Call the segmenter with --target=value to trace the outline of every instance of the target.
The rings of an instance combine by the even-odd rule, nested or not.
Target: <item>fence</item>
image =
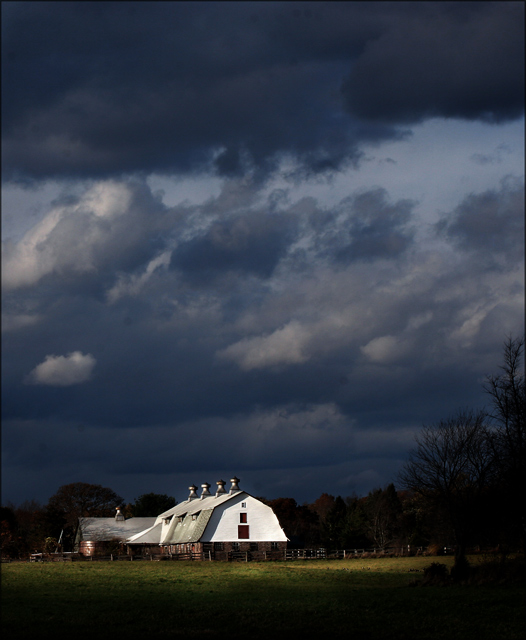
[[[61,562],[126,561],[130,562],[163,561],[238,561],[246,562],[257,561],[335,559],[366,557],[374,556],[378,557],[397,556],[422,555],[427,553],[427,549],[423,547],[393,547],[384,549],[375,548],[361,549],[328,550],[323,548],[315,549],[288,549],[284,551],[260,552],[254,551],[226,552],[219,552],[209,551],[179,554],[109,555],[84,556],[78,553],[69,552],[46,554],[42,553],[32,554],[28,562]],[[11,560],[3,558],[1,562],[8,562]]]

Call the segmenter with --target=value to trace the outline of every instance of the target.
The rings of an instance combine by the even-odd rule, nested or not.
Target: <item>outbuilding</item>
[[[92,517],[80,517],[76,534],[74,550],[85,556],[102,555],[109,554],[116,543],[124,543],[128,538],[153,525],[156,519],[155,517],[139,517],[126,519],[118,507],[116,515],[110,518]],[[144,546],[136,548],[136,552],[151,553],[152,550]],[[158,553],[158,546],[155,546],[155,553]]]

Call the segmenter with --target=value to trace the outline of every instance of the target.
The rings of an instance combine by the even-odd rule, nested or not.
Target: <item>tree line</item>
[[[140,496],[132,503],[125,504],[124,499],[111,489],[95,484],[77,482],[61,486],[44,506],[34,500],[26,501],[17,507],[9,504],[0,508],[2,557],[17,558],[27,556],[32,553],[64,551],[69,551],[73,549],[79,518],[84,517],[112,517],[116,515],[116,508],[120,507],[125,518],[156,516],[176,505],[175,498],[164,494],[148,493]]]
[[[526,550],[526,510],[523,492],[526,484],[525,379],[522,364],[524,353],[524,338],[509,337],[504,344],[503,361],[497,373],[487,376],[484,387],[490,401],[489,408],[482,410],[462,409],[434,424],[423,426],[408,457],[397,478],[398,490],[394,483],[370,491],[367,496],[335,496],[325,493],[312,503],[298,504],[293,498],[259,499],[272,507],[293,548],[362,549],[410,548],[425,547],[437,554],[448,548],[454,549],[456,570],[460,575],[465,565],[466,550],[475,547],[496,549],[505,554],[511,551]],[[176,504],[174,497],[161,494],[144,494],[129,504],[109,488],[82,482],[61,486],[45,507],[32,500],[17,507],[10,505],[1,507],[2,555],[18,558],[36,551],[71,550],[79,516],[112,517],[119,504],[127,517],[156,516]]]

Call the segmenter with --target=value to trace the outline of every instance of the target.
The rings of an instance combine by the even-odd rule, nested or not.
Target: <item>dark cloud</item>
[[[412,245],[414,231],[409,225],[412,210],[416,203],[408,200],[402,200],[394,204],[388,204],[386,190],[378,188],[357,195],[342,202],[337,209],[328,215],[330,223],[320,235],[319,244],[321,249],[330,252],[336,261],[346,263],[358,260],[374,261],[379,258],[395,259]]]
[[[484,403],[480,373],[492,371],[501,356],[494,336],[517,330],[522,321],[522,303],[517,303],[517,280],[501,268],[482,274],[471,250],[457,250],[456,260],[419,248],[404,231],[412,221],[412,202],[391,202],[388,194],[377,190],[361,192],[325,211],[312,199],[289,206],[284,198],[269,195],[267,208],[237,184],[199,207],[164,209],[141,188],[124,183],[131,218],[158,230],[160,218],[172,221],[160,254],[188,244],[185,260],[171,270],[167,261],[148,271],[158,252],[144,252],[143,232],[127,237],[138,257],[126,264],[106,258],[118,249],[119,237],[108,224],[96,242],[102,252],[93,267],[104,272],[105,296],[67,285],[61,272],[49,272],[45,281],[11,288],[3,300],[5,317],[11,318],[3,339],[3,466],[10,483],[5,492],[46,500],[62,483],[78,481],[102,481],[130,499],[150,489],[160,492],[187,485],[187,474],[203,469],[203,482],[219,467],[254,482],[263,477],[265,494],[285,492],[299,500],[314,500],[333,481],[343,495],[388,482],[410,445],[412,435],[422,421],[433,422],[454,407]],[[331,227],[334,237],[359,238],[364,225],[380,232],[383,219],[387,238],[399,231],[412,247],[387,264],[383,242],[372,260],[337,260],[338,252],[324,237]],[[65,387],[49,376],[42,385],[23,384],[41,362],[61,362],[76,351],[97,361],[90,374]],[[309,269],[296,269],[297,245],[303,245]],[[21,469],[40,483],[12,485]],[[58,241],[54,246],[56,260],[72,249]],[[83,274],[74,270],[69,277],[82,283]],[[444,237],[456,247],[458,232]],[[86,207],[87,195],[78,199],[75,206]],[[188,233],[196,238],[195,243],[183,240]],[[235,212],[224,219],[225,206]],[[262,213],[274,205],[274,214]]]
[[[450,215],[441,219],[436,225],[437,233],[446,237],[463,249],[479,252],[486,259],[494,260],[497,255],[514,265],[523,258],[524,252],[524,185],[522,180],[507,178],[502,181],[500,190],[489,190],[483,193],[468,195]]]
[[[29,271],[30,280],[14,279],[14,270],[26,276],[35,256],[24,252],[4,269],[9,286],[3,306],[11,328],[3,347],[5,396],[2,409],[5,419],[57,418],[113,428],[168,424],[179,430],[181,423],[237,415],[246,416],[289,404],[317,406],[334,403],[348,419],[364,424],[396,423],[395,406],[407,420],[409,405],[415,421],[426,405],[439,411],[442,399],[436,388],[447,390],[449,400],[478,395],[478,385],[466,371],[481,367],[469,339],[480,323],[496,313],[496,299],[507,300],[509,285],[504,272],[493,281],[480,280],[477,263],[470,263],[469,252],[454,266],[445,258],[405,251],[409,246],[416,250],[411,230],[413,202],[401,200],[393,203],[382,189],[358,192],[331,209],[323,209],[311,198],[292,205],[273,191],[265,204],[255,199],[253,186],[233,181],[216,197],[197,207],[164,208],[140,182],[106,183],[90,186],[82,197],[63,203],[61,218],[33,249],[47,270]],[[453,242],[464,238],[480,203],[491,203],[480,214],[480,229],[492,224],[492,218],[501,206],[501,229],[513,234],[517,222],[509,207],[519,199],[519,186],[506,182],[500,194],[480,194],[460,204],[444,238]],[[25,377],[49,356],[56,359],[74,352],[92,355],[97,364],[88,380],[70,387],[24,386]],[[474,243],[494,252],[509,246],[502,239],[493,249],[487,235],[475,235]],[[457,349],[467,349],[476,364],[466,358],[458,376],[452,376],[451,366],[458,367]],[[375,398],[378,385],[387,389],[385,413],[380,415]],[[489,285],[494,291],[482,313],[477,300]],[[98,283],[97,296],[84,287],[86,276]],[[475,324],[469,324],[472,304],[478,305]],[[421,403],[412,400],[416,387],[422,386]],[[396,268],[386,268],[385,259],[397,258]],[[515,322],[516,311],[510,309],[507,324]],[[161,247],[150,239],[163,233]],[[310,265],[308,269],[297,269],[297,261]]]
[[[484,404],[480,381],[499,364],[504,336],[521,333],[524,321],[523,252],[523,179],[505,178],[497,189],[489,189],[507,172],[522,173],[513,140],[521,125],[498,125],[523,113],[522,3],[374,3],[7,2],[2,4],[3,176],[35,188],[32,201],[45,200],[32,210],[25,189],[7,184],[10,234],[2,245],[3,469],[7,499],[47,498],[63,483],[81,481],[104,483],[129,499],[148,491],[172,493],[189,484],[238,472],[248,490],[312,500],[325,490],[346,495],[391,481],[419,424],[440,419],[459,406]],[[449,123],[442,118],[481,120],[484,124]],[[410,131],[408,125],[433,117],[440,119]]]
[[[208,282],[226,271],[241,271],[253,273],[261,277],[269,277],[293,240],[297,233],[295,220],[289,216],[257,211],[214,222],[206,232],[178,246],[172,255],[171,266],[199,279],[205,278]]]
[[[283,154],[297,158],[306,175],[335,171],[360,157],[359,145],[364,141],[394,138],[400,135],[395,126],[440,116],[498,121],[519,116],[523,110],[523,7],[521,3],[308,3],[112,3],[3,3],[2,72],[3,177],[16,180],[51,177],[98,177],[134,172],[167,172],[212,171],[232,177],[254,169],[270,172]]]
[[[497,122],[518,117],[524,112],[524,4],[516,2],[496,3],[413,3],[409,6],[400,3],[399,10],[388,10],[385,15],[386,27],[378,37],[370,40],[364,52],[353,62],[351,72],[342,88],[350,113],[367,120],[378,120],[384,123],[414,123],[430,117],[446,117],[483,120]]]

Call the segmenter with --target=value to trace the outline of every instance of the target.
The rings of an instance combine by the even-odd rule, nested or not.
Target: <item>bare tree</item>
[[[503,429],[503,434],[509,441],[510,445],[524,451],[525,439],[526,393],[525,378],[522,363],[525,341],[524,337],[520,338],[514,338],[509,336],[504,343],[504,363],[500,367],[501,373],[494,375],[488,375],[484,387],[485,391],[489,394],[492,400],[493,409],[490,415],[499,425]]]
[[[367,529],[376,547],[384,548],[392,543],[397,531],[398,522],[402,509],[400,501],[398,497],[394,486],[391,482],[385,489],[375,489],[368,494],[365,506],[365,511],[367,515]]]
[[[408,460],[399,475],[400,485],[419,494],[430,506],[442,509],[448,518],[456,544],[456,567],[464,565],[466,547],[476,527],[482,511],[483,500],[491,484],[495,472],[494,458],[486,424],[486,413],[463,410],[451,417],[431,426],[424,426],[421,433],[416,437],[416,446],[411,452]]]
[[[526,388],[523,361],[525,339],[509,337],[505,341],[503,351],[504,361],[498,374],[487,376],[484,388],[492,400],[491,416],[496,426],[492,441],[499,474],[499,488],[503,531],[510,542],[521,537],[523,549],[526,553],[526,508],[523,495],[526,482]]]

